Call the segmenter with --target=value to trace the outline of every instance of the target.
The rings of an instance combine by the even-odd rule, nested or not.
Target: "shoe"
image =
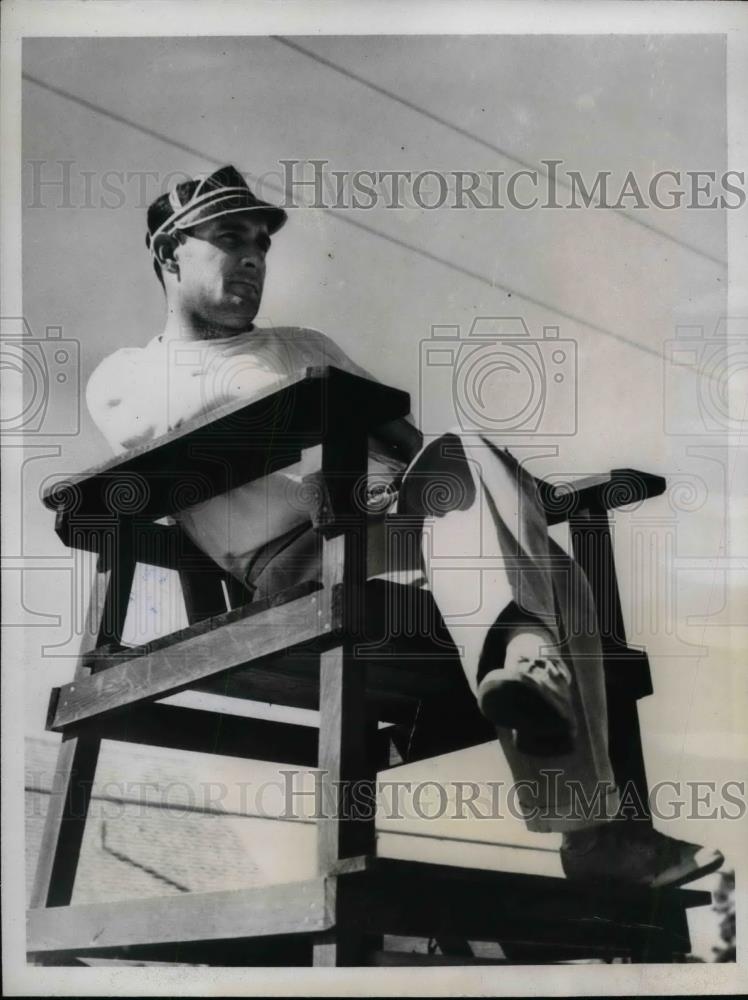
[[[560,853],[563,871],[567,878],[576,881],[611,881],[660,888],[678,886],[716,871],[725,861],[720,851],[670,837],[652,828],[647,822],[632,820],[614,820],[608,823],[574,834],[565,834]]]
[[[513,729],[515,745],[520,752],[535,756],[552,756],[572,753],[575,744],[576,726],[571,694],[571,673],[562,660],[551,657],[530,657],[520,656],[510,665],[487,673],[478,685],[477,700],[482,714],[497,726]]]

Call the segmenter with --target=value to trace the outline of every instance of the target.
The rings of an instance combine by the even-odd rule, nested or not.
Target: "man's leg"
[[[522,752],[510,729],[498,728],[497,733],[515,781],[527,782],[520,787],[528,789],[524,802],[528,828],[537,831],[570,831],[588,828],[613,818],[619,808],[619,796],[608,752],[607,708],[602,653],[593,598],[584,571],[552,539],[548,539],[550,570],[558,615],[559,645],[548,652],[558,655],[571,673],[570,695],[576,725],[573,746],[566,754],[538,753],[531,755]],[[535,782],[539,787],[538,793],[532,794]]]
[[[514,778],[524,789],[537,789],[537,794],[526,795],[523,805],[530,830],[555,831],[589,825],[589,819],[573,815],[577,796],[602,797],[601,816],[615,815],[617,800],[607,749],[606,703],[599,640],[588,588],[585,593],[587,618],[569,644],[564,623],[558,615],[585,581],[583,573],[548,536],[546,517],[535,495],[534,482],[513,457],[483,440],[448,433],[427,446],[410,466],[402,484],[400,510],[430,516],[424,531],[424,567],[433,595],[459,653],[466,677],[485,714],[494,721]],[[555,740],[555,752],[537,753],[555,717],[558,736],[569,712],[571,741]],[[533,754],[523,753],[522,731],[535,729],[539,745]],[[504,715],[514,713],[524,728],[513,730],[497,722]],[[546,667],[532,667],[542,657]]]
[[[448,433],[422,450],[409,467],[403,481],[398,509],[404,513],[422,513],[430,519],[424,530],[424,567],[434,597],[460,654],[466,677],[484,712],[495,721],[505,701],[519,726],[541,728],[555,717],[556,737],[565,719],[564,693],[571,703],[573,745],[562,752],[537,753],[544,733],[530,754],[528,732],[523,745],[507,725],[496,728],[516,782],[530,782],[533,793],[524,804],[529,829],[564,832],[561,860],[567,877],[622,880],[655,886],[679,884],[714,870],[724,861],[720,853],[664,836],[645,823],[612,821],[618,800],[607,750],[607,710],[601,649],[593,600],[583,570],[548,538],[546,518],[535,494],[534,481],[508,453],[485,441]],[[544,714],[536,709],[545,694],[548,711]],[[531,691],[529,702],[517,697],[518,691]]]

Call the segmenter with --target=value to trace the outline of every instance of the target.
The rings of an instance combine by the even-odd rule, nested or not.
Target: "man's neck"
[[[246,328],[227,327],[191,313],[168,307],[166,323],[160,339],[165,340],[197,341],[228,338],[246,333],[254,329],[254,325],[250,322]]]

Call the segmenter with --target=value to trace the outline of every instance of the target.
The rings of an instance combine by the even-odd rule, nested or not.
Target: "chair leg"
[[[586,575],[593,593],[605,664],[615,660],[617,654],[628,648],[614,561],[614,548],[608,512],[602,508],[577,511],[569,520],[574,555]],[[628,786],[634,790],[647,818],[651,819],[648,808],[648,788],[640,733],[637,700],[611,688],[610,678],[606,675],[606,687],[608,694],[609,753],[616,781],[621,791]]]
[[[35,907],[67,906],[71,901],[101,741],[97,738],[79,737],[64,741],[60,747],[43,834],[30,906]]]
[[[365,964],[367,947],[364,936],[353,931],[341,928],[335,928],[317,936],[313,943],[313,966],[328,967],[360,966]]]
[[[373,852],[375,844],[376,769],[371,752],[371,724],[367,724],[365,704],[365,667],[353,659],[349,644],[345,643],[321,654],[320,671],[320,735],[318,764],[321,774],[322,803],[325,817],[317,820],[318,840],[318,866],[320,873],[327,874],[339,859]]]
[[[59,750],[30,904],[31,908],[69,905],[71,901],[98,758],[101,740],[95,735],[84,735],[64,739]],[[75,677],[81,678],[89,675],[85,657],[91,650],[106,643],[120,640],[126,616],[135,566],[132,547],[126,538],[120,538],[121,544],[116,546],[117,536],[112,541],[112,568],[98,567],[90,602]],[[53,692],[52,708],[57,695]]]

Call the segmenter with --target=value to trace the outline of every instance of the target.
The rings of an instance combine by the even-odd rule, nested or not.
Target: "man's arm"
[[[90,377],[86,389],[86,401],[91,417],[115,454],[119,454],[153,439],[157,435],[158,423],[156,414],[152,412],[154,400],[149,398],[148,388],[143,384],[141,392],[133,394],[133,381],[137,376],[127,356],[126,350],[116,352],[103,360]]]

